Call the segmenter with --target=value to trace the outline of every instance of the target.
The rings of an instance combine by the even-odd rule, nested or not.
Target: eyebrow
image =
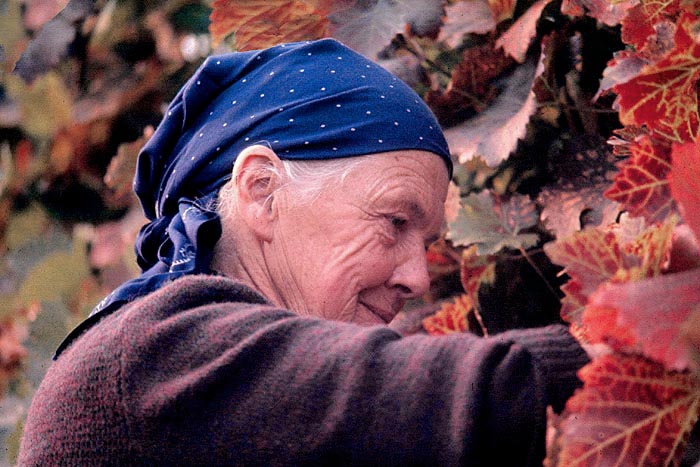
[[[401,204],[410,211],[411,215],[420,221],[424,221],[427,219],[427,215],[425,211],[421,205],[414,201],[410,201],[402,200]],[[432,244],[440,238],[440,234],[438,233],[427,238],[426,241],[427,244]]]

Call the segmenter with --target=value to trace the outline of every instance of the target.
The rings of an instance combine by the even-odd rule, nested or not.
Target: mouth
[[[380,308],[364,302],[360,302],[360,304],[370,311],[374,315],[386,324],[388,324],[397,314],[401,307],[398,307],[397,310]]]

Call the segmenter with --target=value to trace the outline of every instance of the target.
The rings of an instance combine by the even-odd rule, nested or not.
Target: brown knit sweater
[[[544,454],[545,412],[548,403],[560,406],[578,384],[575,372],[588,358],[562,326],[523,331],[513,331],[489,338],[462,335],[431,337],[422,335],[403,337],[386,327],[364,327],[303,317],[275,308],[253,290],[223,277],[199,276],[182,278],[102,319],[71,344],[52,365],[35,396],[28,415],[19,458],[19,466],[168,465],[348,465],[539,466]]]

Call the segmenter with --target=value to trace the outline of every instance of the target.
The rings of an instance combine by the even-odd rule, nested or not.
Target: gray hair
[[[299,203],[310,204],[328,187],[341,185],[352,171],[361,161],[360,156],[344,158],[321,160],[282,160],[282,171],[273,166],[267,166],[264,170],[268,171],[270,175],[283,181],[275,191],[285,188],[293,190],[293,195]],[[234,207],[234,199],[235,183],[233,178],[220,189],[217,211],[223,216],[231,213]]]

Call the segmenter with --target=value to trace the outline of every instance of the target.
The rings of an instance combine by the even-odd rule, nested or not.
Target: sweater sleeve
[[[67,452],[82,465],[399,465],[540,466],[544,453],[547,404],[560,404],[577,386],[575,372],[587,358],[563,327],[553,326],[539,330],[513,331],[489,338],[467,335],[402,337],[386,327],[364,327],[303,317],[272,307],[251,290],[224,278],[183,278],[108,317],[77,339],[50,369],[49,386],[40,390],[30,412],[20,454],[20,465],[42,465],[41,460],[52,460],[51,465],[72,465],[61,461]]]
[[[561,326],[538,331],[514,332],[487,339],[467,335],[402,337],[386,327],[364,327],[303,317],[262,304],[216,303],[194,307],[198,289],[185,280],[177,292],[154,294],[125,325],[127,339],[122,355],[123,383],[130,434],[139,441],[140,456],[152,463],[267,465],[540,465],[545,452],[546,406],[558,397],[557,385],[570,394],[581,359],[572,340]],[[207,293],[217,295],[215,283],[209,283]]]

